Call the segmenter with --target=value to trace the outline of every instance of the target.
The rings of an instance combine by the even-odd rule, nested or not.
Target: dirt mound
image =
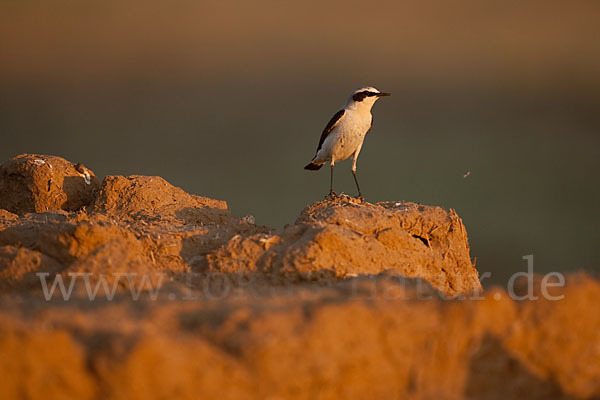
[[[571,276],[565,288],[553,288],[552,296],[564,295],[561,301],[550,301],[534,282],[538,301],[515,301],[498,288],[481,295],[478,273],[471,261],[466,230],[457,214],[437,207],[391,202],[369,204],[347,197],[318,202],[304,209],[295,223],[277,232],[231,215],[225,202],[188,194],[158,177],[108,176],[98,191],[80,175],[71,175],[73,164],[53,156],[21,156],[2,165],[0,224],[0,376],[0,398],[56,398],[105,399],[168,398],[410,398],[415,399],[600,398],[600,313],[595,305],[600,294],[600,282],[585,276]],[[90,278],[66,296],[72,276]],[[47,295],[57,276],[66,282]],[[42,286],[39,273],[44,273],[47,285]],[[44,179],[49,192],[42,194]]]
[[[13,398],[19,393],[28,393],[30,398],[132,399],[185,398],[274,398],[297,399],[315,398],[508,399],[540,399],[597,398],[600,394],[600,367],[598,347],[600,340],[600,314],[596,307],[600,283],[584,276],[573,276],[553,295],[564,294],[563,301],[546,300],[537,288],[538,301],[512,301],[504,290],[492,289],[480,300],[445,300],[414,280],[388,277],[352,279],[327,288],[304,284],[262,295],[247,289],[218,299],[200,295],[192,301],[172,301],[174,292],[162,294],[154,301],[144,297],[135,303],[123,297],[110,301],[72,300],[67,308],[62,300],[50,303],[33,297],[23,304],[10,297],[0,299],[0,367],[4,382],[0,387],[1,398]]]
[[[294,284],[301,281],[331,282],[364,274],[394,273],[409,277],[420,277],[448,295],[468,294],[481,289],[476,271],[470,260],[467,236],[460,218],[452,211],[412,204],[386,203],[374,204],[364,203],[348,198],[319,202],[306,208],[295,223],[280,232],[275,232],[231,215],[225,202],[190,195],[157,177],[132,176],[128,177],[112,176],[105,179],[97,197],[86,212],[72,213],[59,212],[34,214],[20,218],[7,212],[3,216],[4,229],[0,230],[0,245],[22,247],[35,251],[63,266],[61,274],[86,273],[93,275],[131,273],[139,276],[164,274],[170,280],[186,280],[186,273],[240,275],[278,285]],[[11,287],[25,279],[5,275]]]
[[[316,203],[306,208],[294,224],[279,232],[254,225],[250,218],[240,218],[232,216],[225,202],[188,194],[159,177],[133,176],[106,176],[99,190],[90,191],[86,211],[75,213],[44,212],[20,218],[6,210],[0,216],[0,245],[22,247],[38,252],[64,266],[63,274],[77,272],[99,274],[115,274],[126,271],[138,274],[166,274],[170,279],[183,280],[186,273],[241,275],[279,285],[295,284],[301,280],[331,282],[364,274],[394,273],[409,277],[420,277],[448,295],[466,294],[481,290],[477,273],[470,260],[468,242],[464,226],[455,212],[408,203],[363,203],[348,197]],[[18,157],[4,164],[4,172],[18,170],[38,183],[62,168],[67,173],[80,174],[70,162],[55,157],[31,155]],[[8,182],[22,182],[10,173]],[[14,278],[10,285],[22,280]]]
[[[27,214],[20,217],[6,210],[0,210],[0,245],[13,249],[21,249],[17,255],[10,252],[3,255],[1,263],[0,285],[6,289],[27,289],[37,280],[39,290],[40,279],[34,274],[47,271],[50,282],[58,272],[68,281],[72,274],[88,275],[90,282],[103,279],[110,283],[120,276],[126,275],[135,281],[146,278],[150,282],[184,279],[182,275],[193,271],[209,252],[214,251],[234,236],[240,234],[246,235],[271,231],[266,228],[257,226],[244,219],[232,216],[225,202],[188,194],[159,177],[129,176],[109,176],[104,181],[90,207],[78,212],[53,211]],[[50,156],[44,156],[46,160],[54,160]]]
[[[60,157],[44,155],[24,154],[9,160],[0,166],[0,207],[16,214],[23,214],[33,212],[45,212],[51,210],[59,210],[76,211],[90,204],[99,186],[94,173],[81,164],[74,164]]]
[[[108,176],[104,179],[100,191],[91,208],[91,212],[107,213],[121,218],[158,219],[178,218],[187,223],[194,223],[198,224],[230,222],[230,214],[226,202],[189,194],[177,187],[171,185],[161,177],[132,175],[134,176]]]
[[[353,277],[362,274],[378,274],[384,272],[391,272],[405,276],[422,278],[447,295],[467,294],[482,290],[477,272],[470,259],[467,234],[461,220],[455,212],[411,203],[384,203],[372,204],[345,197],[334,200],[325,200],[307,207],[294,224],[275,234],[260,234],[248,237],[236,236],[225,246],[207,256],[209,268],[213,271],[229,273],[256,273],[275,274],[277,278],[294,281],[299,279],[318,280]]]

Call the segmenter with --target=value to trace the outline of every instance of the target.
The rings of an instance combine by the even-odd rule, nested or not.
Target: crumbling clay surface
[[[103,274],[111,282],[114,275],[128,272],[138,277],[154,275],[152,280],[185,281],[190,273],[203,275],[215,273],[261,281],[271,285],[290,285],[301,281],[330,282],[366,274],[392,273],[424,279],[437,289],[450,296],[465,295],[481,291],[478,274],[471,261],[465,228],[455,212],[411,203],[364,203],[348,197],[318,202],[306,208],[294,224],[278,232],[254,225],[249,219],[232,216],[225,202],[188,194],[159,177],[133,176],[107,176],[87,210],[75,213],[57,212],[38,213],[19,218],[7,211],[1,217],[5,227],[0,232],[0,245],[23,247],[37,252],[63,267],[51,269],[67,277],[75,272],[89,274],[92,280]],[[35,278],[36,271],[28,268],[29,274],[10,280],[9,288],[29,287],[26,283]]]
[[[225,246],[207,256],[210,268],[215,271],[232,273],[238,271],[276,273],[282,277],[313,280],[351,277],[363,274],[376,274],[387,272],[424,279],[437,289],[450,296],[482,291],[478,274],[470,258],[467,234],[463,223],[455,212],[411,203],[394,203],[390,202],[374,204],[364,203],[352,198],[319,201],[304,210],[294,225],[286,227],[283,232],[246,237],[236,236]]]
[[[96,199],[86,212],[68,213],[63,211],[32,214],[20,217],[4,210],[0,217],[0,245],[8,248],[29,250],[33,259],[30,263],[40,264],[39,259],[57,266],[48,269],[28,267],[20,270],[15,265],[14,257],[5,256],[3,272],[0,276],[0,284],[7,289],[25,289],[31,287],[30,282],[41,282],[36,273],[47,272],[51,281],[58,272],[65,280],[74,274],[86,274],[88,279],[95,282],[99,279],[112,283],[120,275],[127,274],[127,281],[169,282],[185,279],[184,275],[193,272],[209,252],[214,251],[236,235],[249,235],[270,230],[250,224],[246,220],[232,216],[225,202],[187,194],[158,177],[133,177],[110,176],[105,179]]]
[[[93,199],[98,188],[98,182],[93,172],[81,164],[74,164],[62,158],[54,156],[30,154],[24,154],[9,160],[0,166],[0,207],[13,213],[22,214],[34,212],[39,213],[54,210],[76,211],[90,204]]]
[[[161,177],[132,175],[127,177],[121,176],[107,176],[104,180],[100,191],[92,206],[91,212],[105,213],[118,218],[159,219],[178,218],[187,223],[193,223],[200,224],[230,222],[230,216],[226,202],[189,194],[177,187],[172,186]]]
[[[53,156],[23,155],[3,164],[0,185],[0,370],[2,399],[165,399],[230,398],[335,399],[339,398],[482,399],[528,398],[533,399],[599,398],[600,392],[600,312],[596,306],[600,285],[595,279],[580,275],[568,277],[566,287],[554,289],[551,301],[535,282],[537,301],[514,301],[500,288],[483,293],[470,255],[466,230],[455,211],[411,203],[365,203],[346,197],[318,202],[305,208],[294,223],[279,231],[255,225],[251,216],[240,218],[232,215],[225,202],[188,194],[159,177],[108,176],[99,188],[90,172],[89,186],[81,175],[85,169]],[[42,192],[44,180],[51,180],[50,195]]]

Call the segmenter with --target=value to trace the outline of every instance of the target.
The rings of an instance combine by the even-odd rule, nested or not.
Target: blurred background
[[[257,223],[279,228],[294,221],[304,206],[326,196],[330,171],[309,172],[301,169],[313,156],[322,129],[354,88],[368,84],[394,94],[374,106],[374,124],[359,158],[358,175],[368,201],[404,200],[456,209],[466,225],[478,270],[493,273],[485,283],[503,284],[513,272],[526,270],[525,255],[533,254],[535,272],[587,270],[600,269],[600,3],[596,1],[467,0],[371,1],[325,1],[131,0],[4,0],[0,4],[0,162],[24,152],[59,155],[87,166],[98,175],[156,174],[192,193],[226,200],[235,215],[254,215]],[[336,167],[336,190],[355,195],[349,160]]]

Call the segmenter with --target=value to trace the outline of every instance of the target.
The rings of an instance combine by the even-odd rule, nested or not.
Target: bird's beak
[[[391,93],[387,93],[381,92],[382,93],[378,93],[378,97],[391,96]]]

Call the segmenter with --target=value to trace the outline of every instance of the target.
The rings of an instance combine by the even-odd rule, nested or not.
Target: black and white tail
[[[308,164],[303,168],[306,170],[319,170],[322,166],[324,164],[317,164],[313,162],[312,162]]]

